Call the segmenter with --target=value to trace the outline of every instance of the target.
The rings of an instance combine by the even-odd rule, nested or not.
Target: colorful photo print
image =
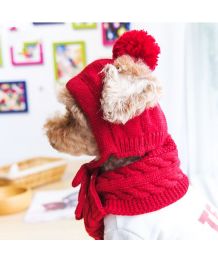
[[[53,45],[54,65],[55,75],[55,79],[59,81],[64,80],[65,82],[65,80],[74,76],[80,72],[84,67],[86,63],[85,48],[85,43],[83,42],[60,42],[58,43],[54,43]]]
[[[26,83],[23,81],[17,81],[13,82],[0,82],[0,113],[10,113],[27,112],[28,110],[27,98],[26,87]]]
[[[10,48],[11,60],[12,64],[16,66],[25,65],[36,65],[43,64],[43,50],[42,45],[41,43],[36,41],[37,42],[26,42],[18,44]]]
[[[73,30],[74,29],[96,29],[97,27],[97,23],[93,23],[84,22],[80,23],[72,23]]]
[[[123,23],[116,22],[112,23],[102,23],[102,29],[103,39],[103,43],[105,46],[112,45],[113,45],[117,38],[118,38],[125,32],[130,30],[130,23]]]

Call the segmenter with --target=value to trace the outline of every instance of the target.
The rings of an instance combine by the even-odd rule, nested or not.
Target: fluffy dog
[[[76,219],[84,218],[85,226],[88,234],[96,239],[181,239],[218,238],[218,217],[215,209],[206,203],[189,185],[188,179],[180,169],[176,145],[168,133],[165,117],[158,103],[162,92],[162,88],[153,71],[157,63],[157,57],[160,50],[153,37],[142,31],[134,30],[123,35],[115,44],[113,48],[113,59],[104,59],[95,61],[86,67],[82,72],[67,83],[67,88],[61,88],[57,99],[66,106],[66,115],[60,115],[48,120],[45,126],[46,133],[51,144],[56,150],[74,155],[90,155],[96,157],[93,161],[82,166],[73,182],[73,186],[81,185],[79,196],[79,203],[76,210]]]
[[[134,117],[141,114],[146,108],[153,107],[157,104],[162,93],[162,89],[159,82],[148,67],[140,60],[134,62],[132,58],[126,55],[123,55],[115,60],[113,64],[106,65],[102,71],[105,73],[104,84],[101,101],[102,110],[104,119],[114,123],[120,123],[124,124],[129,120]],[[61,152],[67,153],[74,156],[87,155],[99,157],[99,154],[97,145],[88,122],[84,114],[74,99],[66,88],[62,87],[59,91],[58,96],[58,101],[65,105],[66,109],[65,115],[56,116],[48,120],[45,125],[46,134],[52,147]],[[126,165],[139,158],[139,156],[134,156],[126,158],[117,158],[113,156],[109,158],[102,167],[102,171],[112,170],[118,167]]]

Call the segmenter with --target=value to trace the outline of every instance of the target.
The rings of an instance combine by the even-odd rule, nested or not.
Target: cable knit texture
[[[81,185],[77,207],[75,212],[77,220],[84,218],[85,227],[90,236],[96,239],[103,239],[104,227],[104,216],[108,214],[121,215],[137,215],[155,211],[173,203],[182,197],[186,192],[189,184],[188,179],[182,172],[179,167],[179,162],[177,148],[172,138],[168,133],[166,119],[159,105],[145,110],[142,114],[128,121],[125,125],[119,124],[115,124],[105,121],[102,114],[100,103],[103,75],[101,72],[104,66],[108,63],[112,63],[112,59],[103,59],[95,61],[87,66],[82,72],[67,83],[67,88],[72,95],[76,100],[86,116],[96,140],[100,153],[100,159],[92,161],[82,166],[73,181],[72,185],[75,186]],[[100,166],[112,155],[118,157],[141,156],[140,160],[114,170],[100,173]]]

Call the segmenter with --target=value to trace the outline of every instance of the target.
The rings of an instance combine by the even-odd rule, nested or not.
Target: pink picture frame
[[[19,46],[16,46],[10,47],[10,51],[11,61],[12,65],[17,66],[37,65],[43,64],[44,61],[43,56],[43,48],[41,43],[39,42],[25,42]]]

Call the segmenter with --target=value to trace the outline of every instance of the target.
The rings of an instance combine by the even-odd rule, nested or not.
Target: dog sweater
[[[81,167],[73,181],[72,186],[80,186],[78,204],[75,212],[77,220],[84,218],[84,224],[89,235],[96,239],[104,239],[104,217],[110,214],[126,216],[133,216],[153,212],[161,209],[177,201],[184,196],[188,189],[189,182],[187,177],[181,170],[176,145],[171,137],[168,133],[166,120],[159,104],[152,108],[148,108],[141,114],[128,121],[125,125],[111,123],[103,119],[100,102],[102,90],[103,77],[102,70],[105,65],[114,61],[111,59],[101,59],[95,61],[87,66],[82,72],[70,80],[67,84],[67,89],[74,98],[85,115],[93,133],[97,143],[100,155],[100,159],[91,161]],[[134,156],[140,156],[140,159],[128,165],[116,169],[112,171],[100,172],[101,167],[110,156],[115,156],[118,158]]]

